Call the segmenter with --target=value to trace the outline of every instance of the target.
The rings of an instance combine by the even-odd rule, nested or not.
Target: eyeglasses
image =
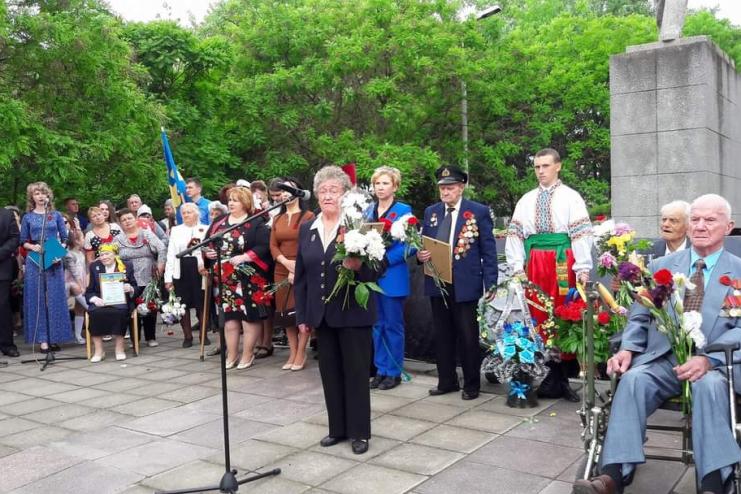
[[[345,191],[340,188],[333,187],[331,188],[322,188],[318,189],[317,193],[318,195],[334,197],[342,195]]]

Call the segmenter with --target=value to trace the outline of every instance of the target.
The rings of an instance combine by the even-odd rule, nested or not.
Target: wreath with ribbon
[[[555,324],[553,313],[553,299],[539,287],[530,281],[517,278],[510,278],[490,289],[480,300],[478,306],[478,318],[481,344],[488,352],[482,364],[482,371],[494,373],[500,382],[514,383],[513,391],[520,395],[524,395],[528,388],[522,379],[526,378],[536,384],[547,375],[549,369],[545,366],[546,356],[546,349],[550,344]],[[547,317],[539,326],[530,315],[530,306],[545,313]],[[547,336],[545,344],[538,330]]]

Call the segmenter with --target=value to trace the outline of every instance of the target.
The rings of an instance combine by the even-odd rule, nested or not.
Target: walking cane
[[[206,277],[206,288],[204,291],[204,303],[201,317],[200,340],[200,361],[205,361],[204,353],[206,330],[208,323],[210,304],[211,281],[211,277],[207,275]]]

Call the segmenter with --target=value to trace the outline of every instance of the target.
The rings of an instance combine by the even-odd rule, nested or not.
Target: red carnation
[[[598,314],[598,323],[601,325],[605,325],[609,324],[611,317],[609,312],[603,311]]]
[[[244,305],[244,300],[242,298],[238,298],[236,299],[235,300],[235,304],[239,306]]]
[[[408,225],[416,225],[418,224],[418,220],[415,216],[411,216],[408,220]]]
[[[653,277],[655,282],[660,285],[666,286],[670,286],[673,281],[673,275],[668,269],[662,269],[654,273]]]
[[[394,220],[396,219],[397,215],[395,212],[391,212],[390,214],[389,212],[388,218],[393,221]]]
[[[464,218],[467,219],[472,219],[474,216],[472,212],[470,211],[465,211],[463,214]]]
[[[232,230],[231,235],[234,238],[238,238],[240,235],[240,231],[239,233],[238,229],[234,229],[236,230]]]
[[[260,287],[260,288],[264,287],[267,283],[266,279],[259,275],[255,274],[250,277],[250,282]]]
[[[606,215],[602,214],[595,216],[595,221],[600,222],[604,222],[606,219]]]
[[[390,231],[392,225],[392,221],[386,218],[381,218],[380,220],[383,224],[383,231],[386,232]]]
[[[231,263],[227,262],[228,263],[223,263],[221,269],[221,273],[225,278],[230,276],[232,275],[234,271],[234,267]]]
[[[142,304],[144,301],[142,297],[137,297],[135,302],[136,302],[137,305]]]
[[[721,275],[719,279],[720,283],[726,286],[731,286],[732,284],[732,279],[727,275]]]

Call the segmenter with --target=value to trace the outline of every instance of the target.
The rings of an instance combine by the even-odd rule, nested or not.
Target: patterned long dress
[[[73,338],[65,287],[65,279],[63,266],[61,262],[56,263],[46,270],[46,297],[43,291],[40,268],[27,256],[25,262],[24,295],[24,327],[26,343],[61,343],[69,341]],[[23,216],[21,223],[20,243],[39,243],[41,236],[44,215],[34,212],[29,212]],[[67,241],[67,232],[62,215],[56,211],[47,212],[46,239],[55,237],[63,243]],[[48,312],[51,323],[47,325],[47,312],[46,302],[48,302]],[[49,339],[47,341],[47,326]]]

